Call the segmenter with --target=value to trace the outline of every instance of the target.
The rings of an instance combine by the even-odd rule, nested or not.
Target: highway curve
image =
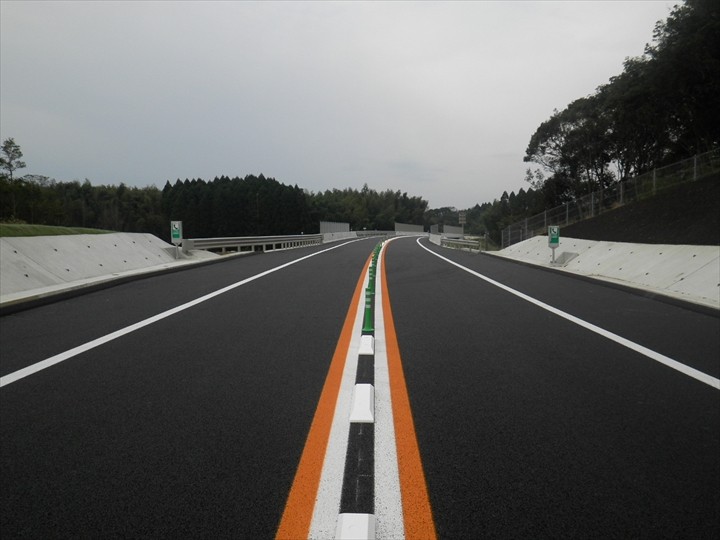
[[[0,528],[3,538],[90,537],[273,538],[276,533],[351,301],[376,239],[371,239],[246,257],[137,281],[0,318],[0,373],[5,381],[0,391]],[[606,285],[486,256],[443,249],[412,237],[388,242],[383,262],[394,323],[435,527],[439,538],[675,537],[716,539],[720,524],[720,394],[714,383],[720,376],[720,318],[714,313],[633,293]],[[22,370],[52,358],[56,363],[44,369]],[[671,368],[656,359],[668,358],[678,363]]]

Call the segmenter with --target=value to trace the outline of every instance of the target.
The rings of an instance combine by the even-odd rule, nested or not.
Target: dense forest
[[[155,187],[139,188],[124,186],[93,186],[89,181],[59,182],[43,176],[26,176],[12,180],[8,174],[0,178],[0,219],[52,225],[88,227],[127,232],[148,232],[165,239],[169,236],[169,220],[182,219],[184,236],[199,237],[295,234],[319,232],[319,221],[349,222],[353,230],[394,230],[394,222],[423,224],[428,201],[396,191],[377,192],[365,186],[361,190],[347,189],[312,193],[295,186],[289,186],[262,175],[237,178],[220,177],[208,182],[201,179],[167,182],[162,191]]]
[[[658,22],[643,56],[626,59],[623,71],[588,96],[579,98],[541,124],[531,136],[524,160],[536,166],[527,170],[528,190],[502,194],[499,199],[466,209],[466,233],[487,234],[497,243],[502,229],[509,224],[660,166],[718,147],[720,138],[720,4],[715,0],[687,0],[673,9],[667,20]],[[88,181],[59,182],[45,176],[31,175],[16,177],[17,170],[25,167],[19,145],[10,138],[4,142],[0,164],[0,220],[99,228],[117,231],[148,232],[167,239],[170,219],[182,219],[186,237],[230,236],[317,233],[320,220],[350,223],[352,230],[392,230],[395,222],[423,225],[426,229],[433,225],[458,225],[458,208],[429,209],[423,198],[391,190],[378,192],[365,185],[361,190],[347,189],[314,193],[262,176],[168,181],[163,188],[93,185]]]

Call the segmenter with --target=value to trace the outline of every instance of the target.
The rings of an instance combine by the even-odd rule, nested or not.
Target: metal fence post
[[[566,216],[565,225],[567,226],[569,223],[569,204],[567,201],[565,204]]]
[[[590,216],[591,218],[594,217],[594,198],[595,192],[591,192],[591,201],[590,199],[591,205],[591,209]]]
[[[657,194],[656,193],[656,169],[653,169],[653,174],[652,178],[653,182],[653,195]]]

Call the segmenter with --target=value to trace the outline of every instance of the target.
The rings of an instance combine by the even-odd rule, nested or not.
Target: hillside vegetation
[[[0,237],[13,237],[44,236],[72,235],[81,234],[104,234],[114,232],[112,231],[90,228],[54,226],[30,224],[18,224],[0,223]]]
[[[501,231],[509,225],[562,204],[576,202],[593,191],[608,191],[627,179],[700,154],[717,151],[720,142],[720,4],[717,0],[686,0],[655,26],[652,40],[641,57],[626,59],[623,70],[591,95],[577,99],[542,123],[531,136],[524,159],[532,167],[527,170],[528,189],[502,194],[498,199],[467,207],[465,231],[471,235],[488,235],[495,244],[501,242]],[[89,181],[59,182],[45,175],[16,176],[18,170],[26,167],[20,145],[9,137],[3,144],[0,155],[0,220],[72,227],[87,227],[126,232],[146,232],[167,239],[170,220],[182,220],[186,237],[234,236],[317,233],[320,221],[349,222],[351,230],[392,230],[396,222],[430,226],[459,225],[459,213],[456,207],[429,209],[427,200],[395,190],[337,189],[314,192],[261,175],[166,181],[164,188],[94,185]],[[614,216],[618,223],[607,222],[607,232],[617,239],[634,233],[637,241],[658,242],[660,232],[649,233],[653,227],[671,227],[681,238],[662,236],[673,241],[717,243],[716,237],[707,236],[717,205],[702,215],[707,226],[692,225],[681,216],[699,212],[714,200],[710,195],[691,204],[646,215],[631,227],[620,219],[629,209]]]
[[[703,180],[681,184],[659,191],[655,197],[635,202],[615,209],[588,220],[582,221],[566,227],[561,227],[561,236],[581,239],[605,241],[658,244],[699,245],[720,245],[720,174],[716,174]]]

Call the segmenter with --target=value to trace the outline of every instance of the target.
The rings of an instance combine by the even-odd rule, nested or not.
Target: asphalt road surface
[[[3,538],[137,537],[274,538],[355,286],[376,240],[360,241],[246,257],[137,281],[0,318],[0,373],[3,377],[139,322],[145,323],[0,388],[0,530]],[[717,389],[500,288],[430,253],[428,249],[531,297],[717,379],[720,375],[720,320],[717,315],[595,283],[486,256],[449,251],[409,237],[388,243],[385,261],[391,305],[436,529],[440,538],[647,537],[718,538],[720,523],[720,393]],[[234,288],[154,321],[151,317],[234,284]]]

